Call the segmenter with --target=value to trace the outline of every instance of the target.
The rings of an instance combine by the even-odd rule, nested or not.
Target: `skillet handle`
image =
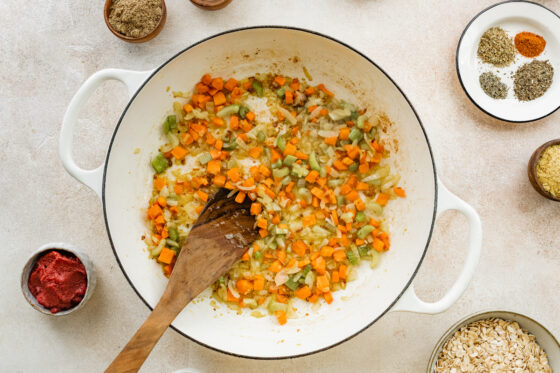
[[[436,302],[431,303],[420,300],[415,292],[413,284],[411,284],[397,303],[392,309],[392,311],[404,311],[431,314],[441,313],[451,307],[459,298],[466,289],[473,276],[480,257],[482,237],[482,228],[480,219],[478,214],[472,207],[449,191],[438,178],[438,207],[437,218],[446,210],[456,210],[462,213],[467,217],[470,229],[469,234],[469,241],[467,257],[463,268],[459,276],[453,285],[443,298]]]
[[[104,164],[92,170],[84,170],[76,164],[72,156],[72,142],[74,129],[81,111],[93,93],[104,81],[111,80],[119,80],[127,86],[129,95],[131,98],[140,86],[153,71],[134,71],[119,69],[104,69],[95,73],[86,80],[73,97],[65,113],[62,124],[59,147],[59,154],[62,162],[68,173],[79,181],[93,190],[100,198],[102,194],[102,183],[104,168]]]

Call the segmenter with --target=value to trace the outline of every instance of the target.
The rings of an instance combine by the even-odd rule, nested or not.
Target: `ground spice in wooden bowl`
[[[514,41],[515,46],[519,53],[524,56],[530,58],[536,57],[540,55],[544,50],[546,45],[546,41],[542,36],[535,34],[531,32],[520,32],[515,36]]]
[[[536,169],[537,177],[544,190],[550,193],[556,198],[560,198],[560,145],[554,145],[546,148],[543,152],[538,161]]]
[[[163,13],[162,4],[162,0],[113,0],[110,9],[108,20],[112,28],[119,33],[130,38],[141,38],[145,37],[154,31],[158,26],[162,18]]]

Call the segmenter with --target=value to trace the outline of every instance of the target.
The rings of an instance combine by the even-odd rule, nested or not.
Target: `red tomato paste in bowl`
[[[52,250],[41,256],[35,264],[30,274],[28,282],[28,287],[31,293],[40,304],[54,313],[74,307],[81,302],[85,294],[87,287],[87,274],[84,264],[73,254],[63,251]]]

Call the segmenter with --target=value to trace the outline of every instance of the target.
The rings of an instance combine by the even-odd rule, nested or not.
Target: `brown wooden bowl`
[[[545,149],[551,146],[556,145],[560,145],[560,139],[556,139],[545,143],[536,149],[532,155],[529,161],[528,166],[528,176],[531,183],[535,190],[542,195],[547,198],[556,201],[560,201],[560,197],[556,197],[549,192],[544,189],[537,176],[537,165],[540,158]]]
[[[124,35],[116,31],[112,26],[109,21],[110,8],[112,4],[112,0],[106,0],[104,8],[104,16],[105,22],[110,31],[116,36],[121,39],[127,42],[134,43],[141,43],[146,42],[152,39],[159,34],[163,27],[166,21],[166,17],[167,13],[166,8],[165,1],[161,0],[162,6],[162,15],[160,20],[158,24],[154,30],[150,33],[144,36],[139,38],[135,38]]]
[[[192,3],[198,7],[202,9],[209,10],[218,10],[223,8],[229,4],[233,0],[191,0]]]

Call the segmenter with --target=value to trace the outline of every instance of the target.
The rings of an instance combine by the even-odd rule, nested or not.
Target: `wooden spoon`
[[[229,190],[221,188],[207,204],[194,224],[181,251],[164,292],[154,310],[111,364],[105,372],[137,372],[153,348],[170,324],[191,300],[212,284],[239,259],[258,235],[254,228],[255,217],[250,214],[250,206],[251,202],[247,197],[242,205],[234,201],[235,195],[228,197]]]

